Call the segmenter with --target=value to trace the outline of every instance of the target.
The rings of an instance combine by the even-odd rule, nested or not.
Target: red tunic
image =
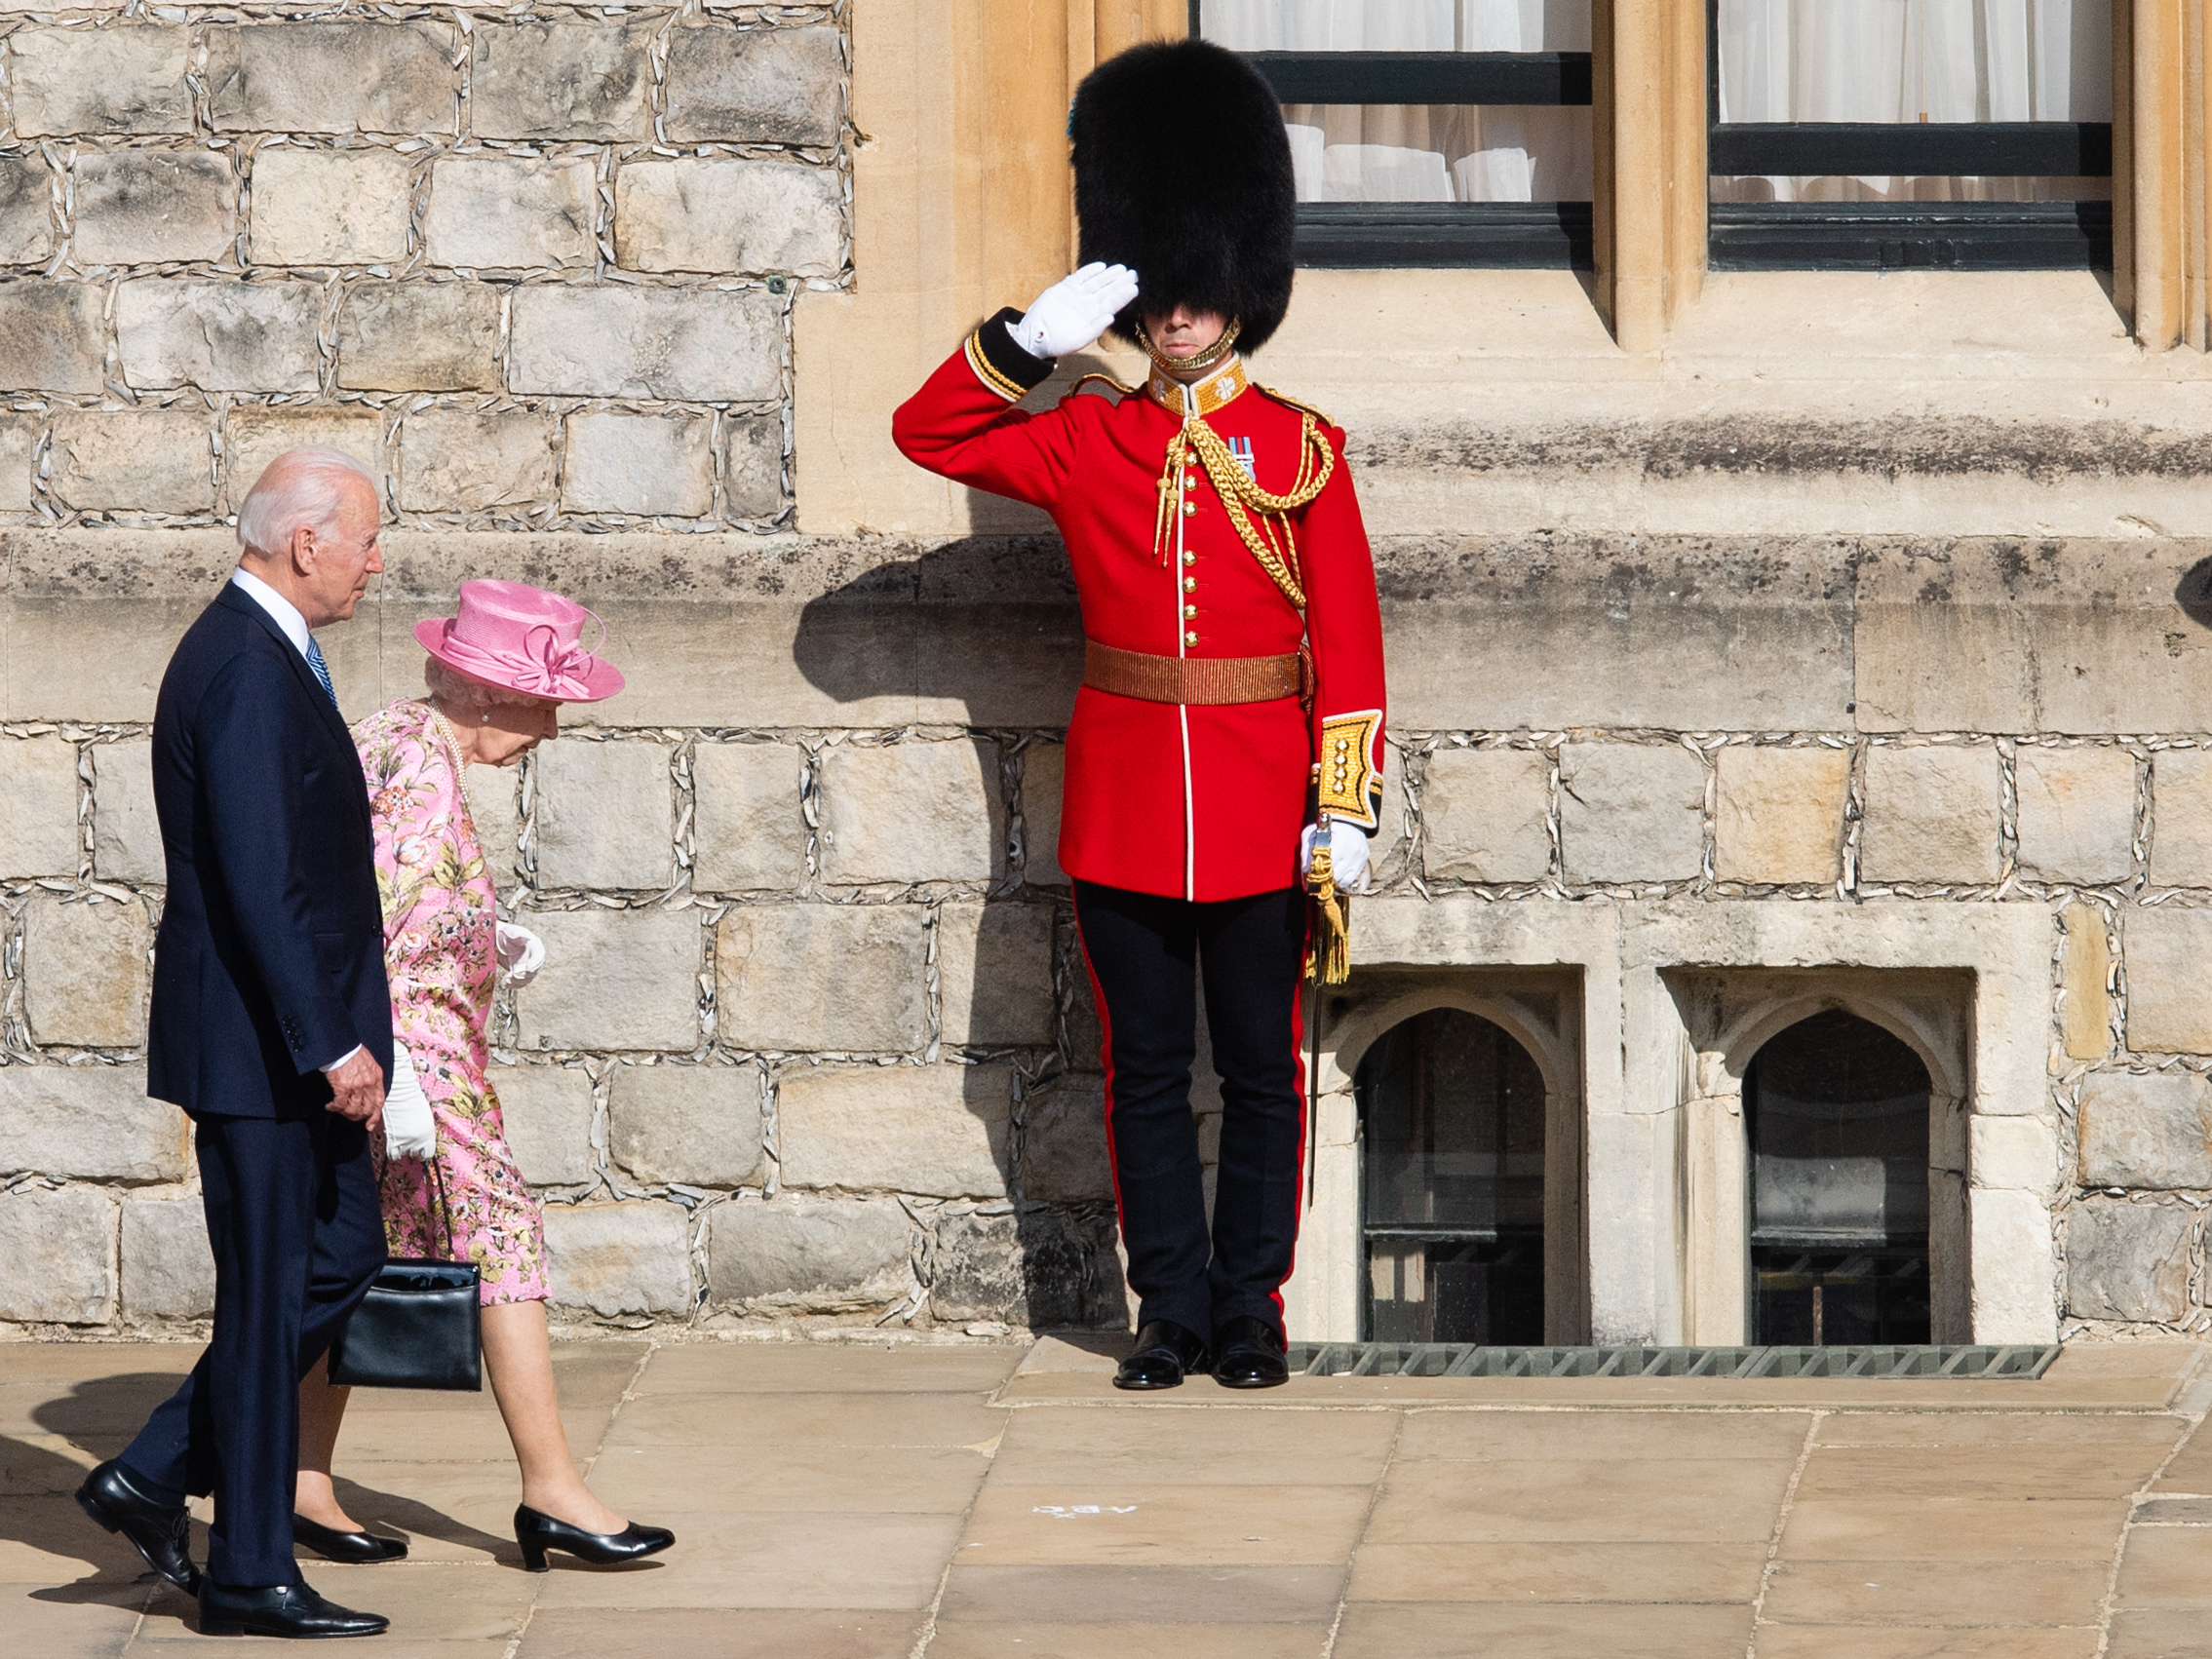
[[[1072,877],[1139,892],[1209,902],[1296,886],[1299,838],[1314,783],[1331,813],[1374,830],[1378,825],[1385,675],[1373,564],[1339,429],[1322,424],[1336,466],[1318,496],[1292,516],[1307,610],[1303,619],[1241,538],[1201,465],[1190,466],[1164,560],[1154,546],[1163,466],[1185,398],[1272,494],[1292,491],[1306,411],[1248,383],[1234,358],[1189,392],[1156,373],[1141,396],[1075,394],[1037,415],[1009,406],[1050,371],[1005,335],[1002,313],[976,331],[894,415],[894,438],[906,457],[948,480],[1042,507],[1057,522],[1070,559],[1087,637],[1113,647],[1155,655],[1238,658],[1292,654],[1309,640],[1319,686],[1310,717],[1296,697],[1231,706],[1162,704],[1081,688],[1069,727],[1059,862]]]

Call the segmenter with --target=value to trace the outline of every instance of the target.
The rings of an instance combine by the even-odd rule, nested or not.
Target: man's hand
[[[385,1091],[385,1077],[382,1069],[364,1047],[326,1074],[333,1091],[333,1099],[329,1108],[346,1118],[365,1124],[371,1135],[380,1134]]]
[[[1120,311],[1138,296],[1139,283],[1136,274],[1121,266],[1092,262],[1056,284],[1037,298],[1020,321],[1007,325],[1011,337],[1031,357],[1051,360],[1082,348],[1097,340]]]
[[[1332,875],[1338,890],[1347,894],[1364,894],[1372,889],[1369,840],[1364,830],[1357,825],[1332,820],[1329,843],[1332,858]],[[1300,869],[1301,877],[1311,868],[1317,827],[1308,824],[1301,832]]]

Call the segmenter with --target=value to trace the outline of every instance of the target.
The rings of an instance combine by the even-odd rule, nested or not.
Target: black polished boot
[[[408,1546],[406,1541],[373,1534],[366,1530],[344,1531],[316,1523],[295,1512],[292,1517],[291,1529],[295,1545],[306,1547],[329,1561],[353,1564],[366,1564],[401,1560],[407,1556]]]
[[[1271,1323],[1256,1316],[1239,1316],[1223,1323],[1215,1333],[1217,1355],[1213,1375],[1222,1386],[1233,1388],[1265,1388],[1284,1384],[1289,1377],[1283,1333]]]
[[[389,1621],[384,1616],[348,1609],[325,1599],[303,1582],[286,1586],[229,1589],[217,1585],[211,1579],[203,1579],[199,1595],[201,1635],[224,1637],[250,1634],[291,1639],[322,1639],[374,1636],[387,1631]]]
[[[1161,1390],[1179,1386],[1187,1374],[1204,1374],[1211,1361],[1205,1343],[1193,1332],[1170,1320],[1152,1320],[1139,1331],[1133,1352],[1119,1364],[1113,1381],[1115,1388],[1136,1391]]]
[[[526,1571],[548,1572],[547,1551],[559,1549],[594,1564],[614,1564],[641,1559],[671,1547],[676,1536],[666,1528],[630,1524],[620,1533],[595,1534],[525,1506],[518,1506],[513,1523]]]
[[[75,1500],[86,1515],[106,1531],[123,1535],[136,1547],[155,1573],[188,1594],[197,1594],[202,1577],[189,1557],[189,1517],[186,1508],[162,1504],[136,1486],[116,1460],[108,1460],[96,1467],[75,1493]]]

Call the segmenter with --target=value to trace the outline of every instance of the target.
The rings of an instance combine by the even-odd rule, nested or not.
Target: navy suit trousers
[[[1130,1284],[1140,1297],[1140,1324],[1166,1318],[1206,1339],[1228,1319],[1252,1315],[1283,1331],[1280,1288],[1291,1272],[1300,1211],[1304,1120],[1300,1056],[1302,969],[1306,944],[1306,900],[1297,889],[1227,901],[1190,902],[1075,881],[1078,932],[1095,986],[1105,1041],[1106,1129]],[[1195,1058],[1197,990],[1201,977],[1214,1064],[1221,1078],[1223,1108],[1212,1224],[1209,1230],[1190,1084]]]
[[[276,1117],[197,1116],[197,1154],[217,1278],[213,1340],[184,1383],[153,1415],[119,1460],[139,1485],[170,1501],[213,1493],[215,1507],[207,1572],[218,1584],[239,1589],[298,1583],[291,1527],[298,1447],[297,1385],[337,1334],[387,1258],[369,1137],[363,1126],[322,1109]]]

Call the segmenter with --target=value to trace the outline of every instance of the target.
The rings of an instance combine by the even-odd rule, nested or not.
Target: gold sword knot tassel
[[[1309,981],[1318,977],[1323,984],[1334,985],[1347,982],[1349,974],[1348,896],[1339,891],[1334,878],[1333,853],[1329,843],[1330,817],[1325,811],[1317,822],[1314,848],[1304,883],[1313,910],[1313,945],[1307,955],[1306,977]]]

